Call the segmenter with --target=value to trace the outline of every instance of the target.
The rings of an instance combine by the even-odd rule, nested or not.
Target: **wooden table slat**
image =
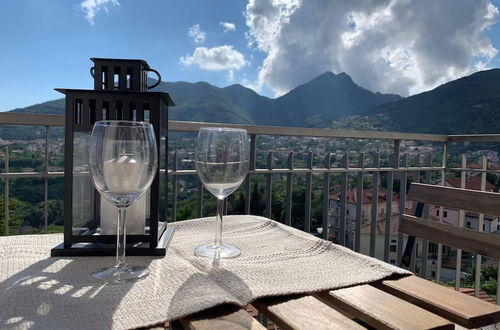
[[[377,329],[454,329],[453,323],[441,317],[374,287],[369,285],[361,285],[353,287],[326,292],[322,292],[315,295],[321,300],[333,307],[345,311],[352,317],[354,317]]]
[[[236,330],[250,329],[251,330],[265,330],[266,328],[250,315],[247,311],[232,305],[223,305],[198,313],[194,314],[179,320],[180,323],[184,329],[197,330],[217,330],[221,329]]]
[[[415,276],[411,276],[395,280],[386,280],[379,283],[375,284],[376,287],[398,297],[444,317],[465,327],[472,328],[479,327],[498,322],[500,322],[500,306],[495,305],[442,286],[424,279]]]
[[[267,316],[271,320],[281,328],[287,330],[296,329],[305,330],[309,329],[313,330],[328,329],[366,329],[340,312],[323,303],[313,296],[286,296],[284,297],[274,297],[259,299],[251,304]]]

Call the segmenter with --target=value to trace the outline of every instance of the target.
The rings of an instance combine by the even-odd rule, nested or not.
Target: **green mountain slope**
[[[450,134],[500,133],[500,68],[475,73],[469,76],[446,83],[432,90],[391,103],[380,106],[367,112],[368,115],[379,114],[384,116],[391,122],[390,124],[395,130],[403,132],[414,132]]]
[[[237,84],[223,88],[219,88],[204,82],[193,83],[181,82],[163,82],[154,91],[168,91],[177,105],[170,110],[170,118],[174,120],[198,121],[243,124],[271,125],[282,126],[310,126],[317,122],[336,120],[346,116],[360,114],[367,110],[385,103],[400,99],[399,96],[373,93],[355,84],[347,74],[343,73],[337,75],[327,72],[276,99],[271,99],[260,95],[252,90]],[[22,113],[40,113],[63,114],[64,103],[63,99],[47,102],[11,111]],[[2,129],[0,131],[0,138],[19,138],[20,133],[14,128]],[[33,132],[25,132],[26,139],[33,138]]]
[[[355,84],[347,74],[339,74],[325,73],[278,98],[272,99],[259,95],[253,91],[240,85],[232,85],[221,89],[204,82],[194,83],[181,82],[161,83],[157,90],[168,91],[178,106],[171,109],[171,119],[178,120],[200,121],[265,125],[331,127],[331,122],[350,117],[349,122],[353,123],[359,115],[368,116],[376,116],[376,121],[381,123],[379,129],[384,129],[403,132],[413,132],[453,134],[500,133],[500,68],[475,73],[469,76],[452,81],[426,92],[403,99],[396,95],[373,93]],[[24,128],[0,126],[0,137],[4,139],[30,139],[43,136],[44,132],[40,129],[27,130]],[[12,111],[21,113],[44,113],[63,114],[64,101],[60,99]]]
[[[215,121],[224,123],[247,124],[255,124],[254,120],[246,108],[240,106],[236,103],[226,94],[224,89],[219,88],[204,82],[193,83],[181,82],[175,82],[171,83],[162,83],[155,89],[158,91],[168,91],[176,104],[170,111],[170,118],[175,120],[196,121]],[[261,96],[256,94],[257,98]]]
[[[51,114],[64,114],[64,109],[65,103],[63,98],[55,100],[29,106],[24,108],[18,108],[10,111],[12,112],[23,113]]]
[[[360,114],[379,105],[401,99],[401,96],[386,94],[374,93],[355,84],[347,74],[343,73],[336,75],[330,72],[321,75],[307,83],[296,88],[275,100],[275,108],[273,113],[274,119],[278,122],[283,121],[294,123],[294,126],[308,126],[316,122],[321,122],[327,120],[336,120],[348,116]]]

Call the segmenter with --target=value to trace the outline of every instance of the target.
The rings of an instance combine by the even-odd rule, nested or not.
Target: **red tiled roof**
[[[393,214],[391,218],[390,228],[390,232],[393,233],[398,233],[399,223],[399,214]],[[384,215],[383,218],[381,218],[377,219],[376,228],[376,234],[383,235],[385,232],[386,219]],[[370,222],[367,223],[361,226],[361,233],[365,234],[369,234],[371,231],[371,226]]]
[[[478,213],[470,212],[466,212],[465,214],[467,217],[471,217],[478,218]],[[496,219],[497,217],[494,216],[484,215],[484,220],[487,220],[492,221]]]
[[[473,176],[466,179],[466,185],[465,189],[477,190],[481,190],[481,180],[480,176],[475,175],[477,176]],[[447,178],[446,181],[447,183],[456,188],[460,188],[461,187],[460,183],[461,179],[457,177],[455,178]],[[492,191],[495,187],[491,184],[488,182],[486,182],[486,191]]]
[[[490,303],[496,304],[496,301],[485,292],[486,291],[480,290],[479,293],[479,297],[477,297],[477,298]],[[459,288],[459,291],[470,296],[475,297],[475,289],[473,288]],[[449,287],[447,288],[454,289],[453,287]]]
[[[364,189],[362,194],[363,198],[363,204],[371,204],[373,195],[371,189]],[[356,190],[352,189],[347,191],[347,203],[352,204],[356,204],[357,202]],[[384,191],[379,191],[378,194],[378,201],[379,203],[384,202],[387,200],[387,193]],[[340,200],[341,193],[337,193],[335,194],[331,194],[329,198],[331,200]],[[392,200],[397,201],[398,199],[397,195],[393,194]]]

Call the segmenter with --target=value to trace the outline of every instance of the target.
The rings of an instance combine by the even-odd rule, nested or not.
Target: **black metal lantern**
[[[130,206],[131,210],[127,212],[127,255],[165,255],[167,247],[172,235],[172,228],[167,226],[166,216],[168,134],[168,106],[175,106],[168,93],[146,91],[160,84],[161,78],[158,72],[154,70],[143,60],[92,58],[95,66],[90,69],[94,80],[94,90],[64,89],[55,89],[65,95],[65,127],[64,186],[65,190],[64,209],[64,243],[52,249],[52,256],[107,255],[115,255],[117,210],[112,204],[102,198],[91,182],[88,167],[88,147],[93,126],[97,120],[126,120],[150,122],[154,128],[158,145],[159,164],[157,174],[147,194]],[[148,71],[156,73],[158,77],[158,82],[148,87]]]

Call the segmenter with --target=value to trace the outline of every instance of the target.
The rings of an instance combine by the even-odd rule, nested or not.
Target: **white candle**
[[[144,173],[146,164],[137,161],[129,156],[125,155],[114,159],[109,160],[104,163],[103,173],[105,182],[110,193],[123,194],[135,193],[139,188],[141,182],[141,178]]]
[[[135,202],[127,208],[126,217],[126,230],[127,234],[140,235],[145,235],[146,203],[146,194],[145,194]],[[117,229],[117,224],[118,210],[115,205],[110,202],[101,195],[101,204],[100,219],[101,235],[116,235]]]
[[[136,192],[139,188],[141,180],[146,164],[138,162],[130,156],[125,155],[105,162],[103,171],[105,181],[111,193],[124,194]],[[126,217],[126,222],[127,234],[132,234],[143,235],[145,230],[146,206],[146,193],[131,205],[127,208]],[[108,235],[116,234],[117,228],[117,223],[118,211],[115,205],[110,202],[101,195],[101,234]]]

